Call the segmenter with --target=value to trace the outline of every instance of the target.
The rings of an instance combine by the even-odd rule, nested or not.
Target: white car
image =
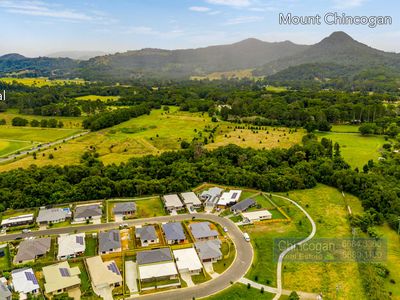
[[[223,228],[224,232],[228,232],[228,228],[226,227]]]

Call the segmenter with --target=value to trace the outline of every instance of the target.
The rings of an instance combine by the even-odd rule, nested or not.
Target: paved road
[[[234,282],[238,281],[246,274],[252,263],[254,254],[251,244],[244,240],[243,234],[240,230],[231,220],[211,214],[197,213],[195,214],[185,214],[173,216],[166,216],[143,219],[131,220],[122,222],[131,225],[143,225],[147,223],[190,220],[194,217],[197,219],[205,219],[219,223],[222,227],[227,227],[229,235],[236,247],[236,258],[230,267],[222,274],[217,278],[196,286],[187,288],[171,290],[163,292],[140,296],[140,299],[157,300],[162,296],[162,300],[174,300],[178,299],[182,300],[205,297],[218,292],[230,286],[230,282]],[[120,223],[105,223],[103,224],[96,224],[58,228],[36,231],[25,234],[10,234],[0,237],[0,242],[4,242],[13,240],[18,237],[26,237],[48,235],[53,235],[66,233],[96,230],[103,230],[117,227]]]
[[[311,217],[304,208],[303,208],[296,202],[286,197],[281,196],[277,195],[273,195],[273,196],[281,198],[290,202],[300,209],[306,216],[309,220],[312,226],[312,231],[309,236],[304,239],[301,241],[294,244],[283,251],[280,255],[278,259],[277,270],[277,291],[275,296],[272,300],[277,300],[281,297],[282,293],[282,266],[283,260],[287,253],[296,248],[296,246],[300,245],[307,242],[312,239],[315,235],[316,231],[316,227],[315,223]]]
[[[85,131],[78,134],[76,134],[72,136],[52,142],[48,143],[41,143],[41,146],[36,146],[27,150],[22,151],[18,153],[12,154],[6,157],[2,158],[0,158],[0,163],[11,161],[36,151],[41,150],[47,149],[55,145],[57,145],[65,142],[85,135],[89,133],[89,131]]]

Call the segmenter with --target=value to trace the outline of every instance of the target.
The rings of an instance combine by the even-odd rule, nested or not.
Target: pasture
[[[22,78],[6,77],[2,77],[4,78],[0,78],[0,81],[2,81],[8,84],[13,84],[14,82],[20,84],[37,87],[50,86],[60,85],[73,84],[83,84],[86,82],[82,79],[67,79],[63,80],[57,79],[50,79],[45,77],[29,78]]]
[[[75,98],[77,100],[94,101],[95,101],[99,100],[103,102],[112,101],[110,102],[118,100],[121,97],[117,96],[110,96],[92,95],[86,95],[88,96],[83,96]]]
[[[211,300],[240,300],[253,299],[268,300],[273,299],[274,295],[266,292],[261,293],[261,291],[254,288],[248,289],[246,285],[239,283],[235,283],[230,287],[218,293],[204,299]],[[280,299],[287,299],[285,296]]]

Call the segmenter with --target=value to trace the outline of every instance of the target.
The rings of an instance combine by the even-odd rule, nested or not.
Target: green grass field
[[[1,271],[2,270],[9,270],[11,267],[11,263],[9,247],[7,246],[5,247],[0,247],[0,250],[3,250],[5,255],[2,257],[0,257],[0,273]],[[3,246],[5,245],[0,245]]]
[[[136,217],[139,218],[144,218],[167,215],[166,214],[161,200],[159,197],[153,197],[155,198],[140,200],[136,200],[135,202],[137,206],[137,210]]]
[[[261,293],[261,291],[254,288],[248,289],[246,285],[238,283],[235,283],[229,288],[223,291],[204,299],[211,300],[240,300],[247,299],[252,300],[259,299],[268,300],[273,299],[274,295],[266,292]],[[284,299],[283,297],[280,299]]]
[[[20,78],[6,77],[2,77],[4,78],[0,78],[0,81],[2,81],[6,83],[11,84],[15,82],[19,84],[24,84],[24,85],[40,87],[47,86],[63,85],[68,84],[74,83],[75,84],[83,84],[86,82],[82,79],[64,80],[52,80],[45,77],[31,78]]]
[[[320,138],[324,137],[330,139],[334,142],[338,142],[341,147],[341,152],[343,157],[352,167],[356,167],[361,168],[371,159],[376,161],[380,155],[379,151],[385,142],[384,137],[382,136],[363,136],[358,133],[346,132],[346,130],[355,130],[353,126],[337,126],[334,128],[337,132],[320,132],[316,134]]]
[[[0,157],[7,156],[12,153],[23,150],[29,148],[33,145],[33,143],[26,141],[19,141],[1,140],[0,138]]]
[[[117,96],[110,96],[92,95],[86,95],[88,96],[83,96],[75,98],[77,100],[82,100],[95,101],[99,100],[103,102],[111,101],[115,101],[119,99],[121,97]]]

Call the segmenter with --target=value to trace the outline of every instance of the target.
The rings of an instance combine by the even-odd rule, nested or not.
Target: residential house
[[[113,209],[113,211],[114,215],[127,216],[131,216],[135,214],[136,210],[136,203],[134,202],[119,202],[121,203],[116,203]]]
[[[112,230],[104,232],[100,232],[98,237],[99,243],[99,254],[106,254],[116,252],[120,252],[121,250],[121,241],[120,234],[119,230]]]
[[[24,294],[26,295],[31,294],[35,294],[39,293],[40,289],[40,287],[37,279],[32,269],[33,268],[23,268],[21,269],[17,269],[12,271],[11,273],[12,281],[14,289],[15,292]]]
[[[202,264],[199,258],[195,249],[191,247],[192,248],[189,248],[174,250],[173,253],[175,260],[179,273],[188,273],[192,275],[201,273],[202,268]]]
[[[63,260],[77,257],[77,256],[81,255],[85,252],[86,246],[85,233],[80,233],[76,234],[64,234],[59,236],[58,239],[58,252],[57,259],[59,260]]]
[[[218,187],[214,187],[204,191],[200,194],[200,200],[201,198],[204,202],[204,206],[212,208],[216,206],[219,199],[219,198],[224,190]]]
[[[218,260],[222,259],[221,244],[220,240],[218,239],[214,239],[216,240],[212,240],[195,242],[195,247],[198,254],[202,262],[214,262]]]
[[[208,222],[197,222],[195,223],[191,223],[189,226],[190,229],[192,234],[196,241],[206,240],[210,240],[218,238],[218,231],[216,230],[212,230],[210,226],[212,225]]]
[[[201,200],[200,200],[194,192],[184,192],[186,193],[181,193],[181,197],[182,197],[184,203],[190,212],[191,211],[193,207],[195,209],[197,208],[201,208],[202,204]]]
[[[10,291],[5,283],[1,282],[0,283],[0,300],[12,300],[12,295],[11,291]]]
[[[248,210],[248,209],[257,205],[256,201],[253,199],[250,198],[246,199],[237,203],[230,207],[231,212],[235,213],[240,213]]]
[[[169,212],[178,211],[184,209],[184,207],[180,199],[177,194],[172,194],[170,195],[165,195],[162,197],[164,204],[165,209]]]
[[[75,208],[74,217],[73,219],[74,223],[83,223],[89,221],[96,220],[100,220],[102,216],[102,209],[100,205],[98,204],[93,204],[91,205],[86,205],[78,206]]]
[[[162,225],[162,227],[166,240],[168,244],[176,244],[185,242],[186,238],[182,224],[179,222],[169,222],[171,223],[166,223]]]
[[[272,218],[272,214],[267,210],[258,210],[256,211],[248,212],[244,212],[241,214],[243,218],[243,222],[246,223],[251,223],[264,220],[270,219]]]
[[[137,252],[137,262],[138,268],[139,278],[141,282],[150,282],[155,281],[170,280],[178,278],[178,272],[172,256],[171,252],[169,248],[162,248],[160,249],[150,250]]]
[[[45,281],[44,285],[46,293],[51,295],[63,293],[80,286],[81,281],[79,276],[81,272],[78,266],[71,268],[67,260],[60,263],[44,267],[43,268],[43,276]]]
[[[19,244],[17,253],[14,259],[14,264],[21,264],[31,262],[38,258],[46,255],[50,251],[51,245],[51,238],[36,238],[38,239],[24,240]]]
[[[40,209],[38,215],[37,219],[36,217],[36,222],[41,225],[45,224],[49,224],[60,223],[65,221],[69,218],[71,217],[71,212],[69,208],[51,208],[49,209]]]
[[[9,227],[26,225],[33,224],[34,222],[34,215],[32,214],[24,214],[26,215],[22,215],[9,218],[5,219],[2,220],[1,225],[3,227]]]
[[[140,227],[136,227],[135,230],[135,235],[137,239],[140,239],[141,246],[146,247],[152,244],[158,244],[159,242],[159,238],[156,231],[155,227],[152,225],[145,225],[147,226]]]
[[[238,202],[240,198],[242,191],[240,190],[231,190],[228,192],[224,192],[219,199],[217,205],[219,206],[217,207],[225,208],[226,206],[230,206]]]
[[[108,261],[104,262],[100,256],[94,256],[96,257],[87,258],[86,263],[90,277],[91,281],[93,287],[95,292],[102,289],[107,288],[113,288],[122,285],[122,277],[120,271],[116,265],[115,261]]]

